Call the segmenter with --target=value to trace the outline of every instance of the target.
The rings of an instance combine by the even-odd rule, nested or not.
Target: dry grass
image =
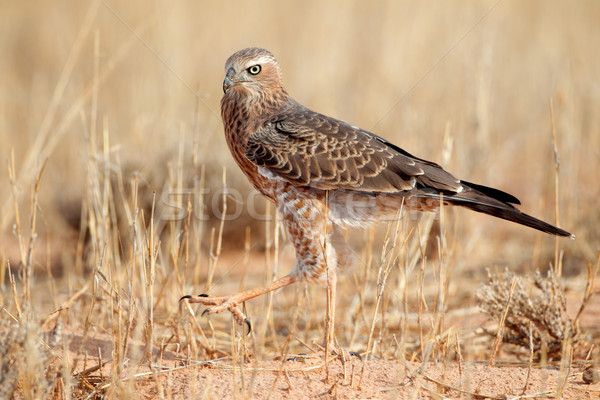
[[[356,268],[339,282],[337,339],[342,346],[371,357],[426,362],[475,362],[489,359],[493,342],[478,328],[475,291],[485,279],[485,267],[502,266],[525,275],[552,268],[561,287],[583,288],[588,264],[595,265],[599,246],[600,88],[597,73],[600,69],[600,5],[595,2],[443,2],[432,8],[428,3],[304,2],[237,3],[233,2],[5,2],[0,5],[0,42],[6,53],[0,60],[0,180],[0,263],[0,397],[35,398],[130,398],[138,395],[135,380],[149,372],[158,398],[171,397],[159,377],[165,370],[217,358],[244,369],[243,360],[261,360],[279,355],[316,351],[323,336],[324,290],[304,285],[259,298],[245,305],[255,328],[247,338],[227,314],[201,319],[197,310],[178,303],[179,296],[190,293],[226,294],[266,283],[290,270],[294,258],[269,205],[251,190],[232,160],[223,139],[218,106],[224,61],[233,51],[252,44],[268,47],[280,58],[289,91],[303,104],[381,134],[414,154],[440,162],[457,175],[514,193],[523,201],[523,210],[550,221],[560,214],[560,225],[576,234],[576,241],[554,239],[521,227],[461,211],[443,210],[441,217],[407,218],[369,231],[349,233],[357,257]],[[566,370],[579,361],[598,365],[598,330],[583,333],[577,348],[557,362]],[[241,372],[233,382],[238,397],[249,395],[252,385]],[[515,361],[515,355],[499,352],[495,361]],[[212,397],[198,385],[198,396]],[[564,305],[551,296],[551,305]]]

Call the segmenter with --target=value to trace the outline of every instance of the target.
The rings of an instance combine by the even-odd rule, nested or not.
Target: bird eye
[[[259,65],[253,65],[247,69],[250,74],[255,75],[259,74],[261,70],[261,66]]]

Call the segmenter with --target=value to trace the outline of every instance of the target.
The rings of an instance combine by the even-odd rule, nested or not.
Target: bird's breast
[[[259,173],[256,165],[246,158],[245,154],[248,140],[251,134],[259,129],[262,120],[255,110],[254,110],[244,101],[242,101],[235,96],[226,93],[221,102],[221,111],[226,142],[234,159],[255,189],[262,193],[271,200],[275,200],[271,193],[269,181],[265,176]]]

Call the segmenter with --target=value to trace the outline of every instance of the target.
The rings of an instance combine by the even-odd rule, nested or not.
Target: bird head
[[[272,53],[265,49],[255,47],[251,47],[236,52],[227,59],[225,66],[225,71],[226,75],[223,84],[223,90],[226,96],[233,92],[238,95],[264,95],[267,91],[275,89],[282,89],[281,76],[281,68]]]

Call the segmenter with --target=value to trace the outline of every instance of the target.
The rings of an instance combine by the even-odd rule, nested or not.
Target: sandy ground
[[[346,354],[345,358],[335,357],[327,363],[322,352],[310,355],[290,356],[285,359],[250,360],[233,368],[231,360],[219,360],[199,362],[184,362],[174,359],[172,354],[165,354],[160,366],[156,366],[152,372],[147,367],[135,372],[135,397],[141,399],[165,398],[170,399],[191,399],[202,398],[225,399],[235,398],[308,399],[332,398],[353,399],[404,398],[489,398],[496,399],[519,398],[540,398],[595,399],[600,396],[600,383],[586,384],[582,378],[583,366],[564,371],[555,366],[529,369],[526,365],[518,365],[500,362],[494,367],[478,363],[429,363],[423,364],[398,360],[361,360]],[[86,345],[97,353],[98,348],[105,347],[104,354],[110,354],[110,337],[106,336],[104,341],[98,337]],[[132,390],[129,379],[121,382],[122,387],[116,389],[113,382],[106,390],[113,396],[119,397]],[[97,381],[102,375],[98,370],[87,375],[89,382]],[[73,336],[72,348],[77,348],[77,336]],[[103,368],[107,373],[111,366],[110,361]]]
[[[142,393],[149,398],[158,397],[158,391],[162,389],[167,398],[196,398],[201,397],[224,398],[244,397],[252,398],[293,399],[343,398],[362,399],[385,398],[438,398],[442,396],[453,398],[481,397],[486,398],[507,398],[525,396],[543,397],[547,394],[554,397],[562,381],[560,372],[555,369],[534,369],[530,371],[523,367],[489,367],[484,365],[430,364],[421,369],[419,364],[385,360],[370,360],[365,363],[358,360],[342,362],[338,360],[331,362],[326,368],[323,357],[316,356],[298,361],[288,361],[283,366],[281,361],[268,361],[247,364],[243,373],[218,364],[196,367],[170,373],[158,379],[158,386],[142,379],[137,386]],[[600,384],[585,385],[577,371],[570,371],[562,393],[565,398],[597,398],[600,393]]]
[[[537,360],[530,369],[526,357],[516,356],[504,348],[497,354],[495,366],[489,366],[486,357],[466,355],[458,361],[452,356],[449,361],[431,360],[425,363],[404,360],[399,356],[386,359],[373,357],[363,361],[344,352],[344,357],[329,356],[326,363],[324,352],[296,355],[292,354],[285,357],[269,354],[254,355],[249,351],[246,361],[235,360],[218,353],[196,359],[186,357],[186,345],[182,339],[180,347],[173,337],[161,353],[155,345],[151,364],[144,359],[145,341],[130,339],[127,356],[122,363],[113,362],[116,334],[91,326],[86,335],[81,329],[60,324],[61,340],[54,350],[57,359],[74,361],[73,395],[77,398],[192,399],[320,399],[324,398],[341,399],[408,399],[475,398],[508,399],[537,398],[600,399],[600,382],[590,383],[583,378],[583,373],[591,364],[591,354],[596,352],[593,345],[576,351],[570,368],[562,367],[560,361],[549,361],[544,368]],[[588,338],[585,343],[595,343],[600,334],[600,293],[595,293],[579,320],[580,329]],[[465,313],[447,312],[445,324],[474,332],[490,326],[490,322],[483,313],[476,310]],[[567,293],[568,312],[572,317],[577,313],[581,298],[579,290],[569,289]],[[484,348],[489,348],[493,339],[479,334]],[[278,293],[281,298],[291,293]],[[96,368],[101,361],[104,366]],[[224,317],[218,320],[230,321]],[[155,337],[155,343],[162,341]]]
[[[361,360],[344,352],[344,357],[330,356],[327,363],[323,352],[282,357],[262,355],[260,360],[250,355],[245,362],[223,358],[211,360],[196,360],[184,359],[174,352],[166,350],[160,355],[154,354],[153,368],[140,360],[144,351],[144,343],[133,341],[129,346],[129,357],[125,360],[123,372],[115,374],[117,365],[110,360],[113,347],[113,337],[107,333],[92,333],[83,344],[82,331],[65,334],[69,339],[68,351],[73,358],[84,345],[89,358],[84,366],[82,359],[77,364],[76,372],[89,371],[81,381],[103,388],[100,392],[109,394],[109,398],[166,399],[225,399],[236,398],[259,399],[306,399],[337,398],[342,399],[451,398],[480,398],[503,399],[538,398],[595,399],[600,398],[600,382],[586,383],[582,375],[589,363],[581,361],[585,357],[577,356],[570,369],[561,370],[559,362],[550,363],[544,368],[537,364],[529,369],[527,362],[512,361],[510,354],[500,351],[495,366],[488,366],[488,361],[466,362],[434,362],[420,363],[396,359],[375,359]],[[600,301],[597,296],[588,306],[581,320],[582,329],[592,333],[597,327],[597,317],[600,313]],[[94,370],[99,354],[103,354],[104,368]],[[110,375],[115,376],[121,375],[124,379],[118,383],[107,379]],[[134,370],[126,365],[142,365]]]

